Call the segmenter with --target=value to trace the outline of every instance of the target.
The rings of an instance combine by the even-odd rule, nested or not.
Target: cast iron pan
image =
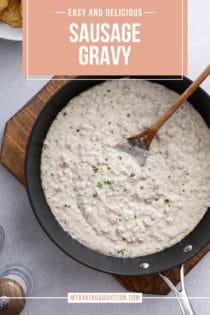
[[[158,253],[142,257],[132,258],[125,258],[109,256],[96,252],[84,246],[65,232],[56,221],[47,204],[42,190],[40,176],[40,158],[43,141],[52,122],[58,113],[67,103],[72,98],[76,96],[81,92],[93,86],[102,82],[97,76],[89,81],[87,76],[85,80],[78,79],[68,82],[49,100],[37,119],[32,131],[27,148],[25,169],[26,179],[26,185],[29,198],[33,211],[37,219],[44,230],[53,242],[64,252],[76,260],[94,269],[108,273],[126,275],[144,275],[162,272],[176,266],[180,265],[199,252],[210,240],[210,211],[208,210],[205,216],[194,230],[180,242],[173,246],[165,250]],[[210,127],[210,96],[204,92],[200,87],[190,98],[190,102],[202,116],[206,122]],[[179,93],[183,92],[191,83],[190,79],[185,78],[182,80],[176,80],[156,81],[159,83]],[[140,268],[141,263],[148,263],[150,268],[144,269]],[[184,250],[188,245],[192,245],[192,250],[188,251]],[[106,79],[101,76],[100,79]],[[131,77],[134,79],[139,77]]]

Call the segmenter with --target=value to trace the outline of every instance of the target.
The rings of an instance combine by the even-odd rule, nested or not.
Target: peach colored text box
[[[65,75],[164,75],[181,75],[186,74],[187,68],[187,0],[129,0],[125,1],[117,0],[113,1],[81,0],[24,0],[24,27],[23,60],[23,71],[25,75],[30,76]],[[140,43],[71,43],[69,39],[70,34],[69,25],[73,23],[109,23],[111,26],[114,22],[120,25],[124,23],[140,23]],[[124,65],[122,56],[118,65],[81,65],[79,62],[79,49],[82,45],[99,47],[99,56],[102,46],[108,46],[110,51],[110,46],[114,46],[114,50],[118,46],[131,46],[131,49],[128,61],[128,65]],[[118,14],[120,9],[142,9],[142,16],[112,17],[104,15],[91,17],[88,13],[90,8],[101,8],[104,14],[106,9],[114,8]],[[76,9],[86,9],[85,16],[68,16],[69,8]]]

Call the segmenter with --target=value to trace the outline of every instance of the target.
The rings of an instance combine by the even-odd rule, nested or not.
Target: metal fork
[[[194,311],[186,292],[185,285],[184,276],[185,278],[184,271],[184,265],[182,265],[180,269],[180,276],[181,290],[179,291],[170,280],[169,278],[162,274],[161,273],[159,274],[161,278],[165,281],[172,291],[176,297],[182,311],[182,314],[185,315],[196,315],[195,311]]]

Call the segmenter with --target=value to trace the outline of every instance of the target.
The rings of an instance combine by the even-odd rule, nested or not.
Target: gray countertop
[[[75,262],[60,251],[48,238],[42,230],[33,215],[27,198],[25,188],[4,168],[0,165],[0,223],[5,230],[6,240],[4,249],[0,256],[0,270],[8,264],[19,263],[25,264],[33,270],[34,278],[34,296],[66,296],[67,292],[86,292],[123,292],[124,290],[111,276],[94,271]],[[21,43],[17,43],[0,40],[0,128],[1,140],[6,121],[44,85],[45,81],[28,81],[21,75]],[[66,301],[52,300],[42,300],[28,301],[22,315],[60,314],[64,315],[69,314],[120,314],[175,315],[180,314],[179,306],[176,301],[168,299],[157,300],[152,299],[144,301],[142,305],[122,305],[118,304],[110,305],[68,305]],[[189,77],[193,79],[210,61],[210,21],[209,17],[210,7],[210,0],[189,0]],[[186,283],[189,295],[195,297],[209,297],[209,299],[198,299],[191,301],[198,315],[206,315],[210,313],[210,254],[207,254],[199,263],[186,277]],[[210,78],[202,85],[210,94]]]

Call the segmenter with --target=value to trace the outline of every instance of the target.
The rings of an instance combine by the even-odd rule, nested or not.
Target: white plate
[[[22,28],[14,28],[4,23],[0,22],[0,38],[1,38],[14,41],[22,41]]]

